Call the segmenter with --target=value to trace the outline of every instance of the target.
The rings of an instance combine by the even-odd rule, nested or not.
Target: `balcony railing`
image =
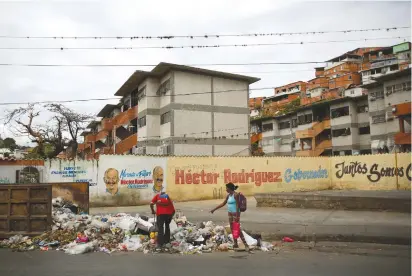
[[[116,154],[122,154],[128,151],[134,147],[132,146],[136,146],[137,145],[138,137],[137,133],[136,133],[132,135],[123,140],[116,144],[116,149],[115,147]]]
[[[406,145],[411,144],[411,133],[406,133],[400,132],[395,134],[394,139],[396,145]]]
[[[320,134],[323,130],[328,129],[330,129],[331,125],[330,124],[330,120],[325,120],[321,122],[317,122],[313,123],[312,127],[308,129],[304,130],[296,131],[296,133],[295,134],[297,139],[313,138]]]
[[[315,149],[306,150],[298,151],[296,152],[296,156],[303,157],[319,156],[327,149],[333,148],[332,147],[332,141],[330,140],[323,140],[317,145],[316,145]]]

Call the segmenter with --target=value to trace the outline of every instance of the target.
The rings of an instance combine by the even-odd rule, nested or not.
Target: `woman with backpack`
[[[228,208],[228,214],[230,227],[233,234],[233,223],[240,223],[240,215],[241,211],[246,211],[246,199],[242,194],[235,192],[239,186],[236,186],[232,183],[227,183],[226,186],[226,190],[228,194],[224,202],[219,205],[215,208],[210,211],[213,214],[217,210],[221,208],[227,204]],[[239,229],[239,235],[241,239],[245,246],[245,250],[249,252],[249,247],[246,241],[241,229]],[[234,247],[235,249],[239,248],[238,244],[237,239],[234,238]]]

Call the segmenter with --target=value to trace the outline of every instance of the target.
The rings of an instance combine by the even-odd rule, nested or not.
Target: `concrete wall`
[[[209,199],[215,198],[219,191],[224,191],[225,183],[232,182],[239,185],[239,191],[249,196],[255,193],[273,192],[312,191],[330,189],[386,190],[394,190],[398,189],[411,190],[411,153],[395,154],[322,157],[204,157],[158,157],[125,155],[102,155],[99,161],[91,161],[75,160],[71,161],[55,160],[47,161],[25,160],[25,164],[18,164],[10,162],[0,162],[0,184],[6,184],[15,182],[16,170],[22,170],[28,166],[35,166],[40,173],[41,182],[90,182],[90,206],[113,206],[138,205],[147,203],[159,191],[161,186],[177,201],[183,201]],[[111,167],[113,170],[117,189],[114,194],[110,193],[110,187],[105,184],[105,174]],[[209,145],[189,145],[186,149],[192,153],[212,151]],[[224,151],[223,146],[219,151]],[[155,183],[156,179],[162,179]]]

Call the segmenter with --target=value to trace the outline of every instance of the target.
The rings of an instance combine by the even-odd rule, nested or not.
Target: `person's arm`
[[[152,213],[152,214],[156,214],[154,207],[155,203],[156,204],[155,202],[157,202],[158,198],[157,194],[152,200],[151,204],[150,202],[150,206]]]
[[[217,210],[221,208],[226,205],[228,200],[228,196],[227,196],[223,203],[222,203],[215,208],[210,211],[212,214]]]

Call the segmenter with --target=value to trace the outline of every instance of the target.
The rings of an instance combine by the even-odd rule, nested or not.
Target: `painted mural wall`
[[[246,195],[252,195],[255,193],[272,192],[305,191],[330,189],[331,183],[329,169],[330,163],[328,158],[303,158],[271,157],[269,158],[259,157],[176,157],[168,159],[167,183],[168,183],[167,191],[174,200],[197,200],[218,198],[222,198],[225,194],[225,184],[231,182],[239,186],[239,191]]]
[[[97,194],[91,195],[91,206],[127,206],[144,204],[150,202],[156,193],[167,189],[166,181],[167,171],[167,158],[126,155],[105,155],[101,156],[98,165]]]
[[[285,192],[336,189],[382,190],[411,189],[411,153],[392,154],[308,158],[290,157],[171,157],[167,158],[146,156],[120,155],[102,155],[99,161],[86,161],[78,160],[70,161],[56,160],[46,161],[24,160],[12,163],[0,163],[0,184],[41,182],[50,183],[89,182],[90,207],[107,206],[127,206],[147,204],[155,194],[166,190],[175,201],[183,201],[225,198],[225,183],[232,182],[239,186],[239,190],[246,195],[265,192]]]

